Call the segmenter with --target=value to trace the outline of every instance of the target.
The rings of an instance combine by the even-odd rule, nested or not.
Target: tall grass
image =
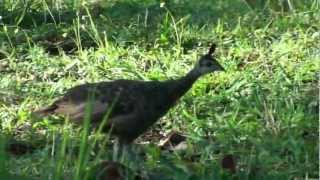
[[[318,178],[318,157],[319,153],[317,113],[319,104],[318,100],[319,48],[319,1],[285,1],[292,3],[288,12],[284,7],[272,6],[273,1],[246,1],[264,4],[249,4],[252,10],[242,1],[191,1],[167,2],[161,7],[158,1],[130,1],[122,0],[117,2],[57,1],[5,1],[0,6],[0,53],[0,106],[1,132],[12,134],[17,138],[28,142],[46,144],[33,153],[17,157],[8,154],[5,150],[6,139],[0,135],[0,179],[6,179],[7,173],[45,179],[94,179],[93,169],[102,161],[119,161],[132,170],[149,178],[200,179],[237,178],[242,179],[273,179]],[[188,148],[184,151],[167,152],[153,145],[146,145],[140,148],[144,155],[141,159],[138,151],[133,147],[126,152],[118,152],[117,147],[109,148],[109,134],[102,134],[103,126],[107,121],[111,111],[107,113],[100,127],[95,131],[91,132],[89,115],[92,107],[89,103],[86,109],[88,113],[81,128],[75,127],[57,117],[50,117],[36,122],[28,115],[34,108],[51,102],[68,88],[81,83],[120,79],[163,80],[182,76],[189,70],[200,55],[207,51],[207,45],[215,41],[218,45],[217,58],[227,70],[225,73],[210,75],[199,80],[190,91],[181,100],[153,129],[165,133],[175,130],[186,134]],[[221,159],[230,154],[237,160],[237,172],[233,175],[221,167]],[[153,134],[152,144],[158,144],[157,135]],[[32,124],[26,128],[21,128],[20,124]],[[58,43],[58,54],[53,50]],[[145,142],[146,136],[137,141]],[[129,175],[135,174],[128,170]]]

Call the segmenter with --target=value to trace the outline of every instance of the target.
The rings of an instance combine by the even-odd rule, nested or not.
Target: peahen
[[[73,87],[67,91],[65,95],[49,106],[41,109],[34,112],[38,117],[42,117],[54,114],[58,115],[62,115],[77,123],[81,123],[86,115],[86,105],[89,99],[91,99],[92,110],[90,116],[91,123],[97,125],[101,123],[103,118],[107,114],[108,118],[104,127],[106,131],[110,130],[111,134],[115,136],[123,143],[130,143],[142,134],[160,118],[166,114],[169,109],[175,105],[176,101],[186,93],[192,86],[198,78],[206,74],[218,71],[224,71],[224,69],[216,60],[213,55],[217,45],[212,45],[207,54],[203,55],[196,64],[193,69],[184,76],[175,80],[159,81],[117,80],[108,82],[89,83]]]

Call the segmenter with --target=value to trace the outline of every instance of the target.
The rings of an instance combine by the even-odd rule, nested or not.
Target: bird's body
[[[105,127],[106,131],[111,129],[111,133],[120,139],[120,141],[127,143],[131,142],[144,132],[151,126],[171,108],[181,96],[182,96],[191,88],[193,83],[201,76],[206,73],[201,72],[198,68],[195,68],[186,75],[176,80],[158,81],[117,80],[108,82],[104,82],[85,84],[74,87],[68,90],[66,94],[51,105],[35,112],[39,116],[41,117],[53,114],[58,114],[66,116],[76,123],[82,123],[86,113],[86,104],[90,98],[92,107],[90,118],[92,124],[99,124],[107,114],[107,122]],[[109,109],[111,114],[108,114]]]

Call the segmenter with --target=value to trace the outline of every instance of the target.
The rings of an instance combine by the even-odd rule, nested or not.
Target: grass
[[[0,105],[1,132],[0,140],[0,171],[2,176],[16,176],[33,179],[92,179],[97,174],[94,169],[98,163],[104,160],[118,161],[130,168],[128,179],[133,179],[134,172],[138,172],[153,179],[234,179],[310,179],[319,177],[319,138],[318,130],[320,50],[320,23],[319,1],[315,0],[305,3],[300,3],[293,10],[286,12],[273,9],[252,9],[242,1],[192,1],[166,2],[162,8],[156,0],[140,1],[117,1],[82,3],[75,1],[5,1],[0,6]],[[163,80],[182,76],[191,68],[199,56],[205,52],[212,41],[218,44],[217,57],[227,71],[222,73],[207,76],[198,81],[193,87],[165,117],[153,127],[165,134],[173,130],[186,133],[188,148],[184,151],[171,153],[163,151],[151,144],[142,146],[146,154],[144,160],[125,154],[115,155],[113,150],[104,145],[108,139],[102,134],[88,131],[88,128],[79,129],[60,119],[33,120],[29,115],[32,110],[52,102],[69,88],[82,83],[119,79]],[[4,150],[4,142],[8,142],[12,137],[40,147],[35,152],[20,156],[9,155]],[[221,161],[227,155],[231,155],[236,159],[237,171],[233,174],[222,168]],[[143,136],[140,141],[145,141]]]

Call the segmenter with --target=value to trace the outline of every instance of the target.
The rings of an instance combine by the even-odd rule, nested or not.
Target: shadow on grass
[[[220,18],[226,18],[231,19],[239,16],[249,11],[249,10],[245,3],[239,0],[234,1],[230,0],[223,1],[221,0],[197,1],[193,0],[189,1],[181,0],[176,2],[168,1],[163,5],[176,17],[190,16],[189,23],[192,25],[204,26],[203,25],[215,23]],[[17,8],[12,11],[0,6],[2,19],[2,23],[6,25],[18,25],[22,28],[33,28],[45,24],[54,23],[61,24],[71,24],[78,14],[80,15],[86,15],[86,12],[83,8],[79,10],[79,14],[74,8],[54,9],[49,7],[50,10],[42,8],[33,8],[31,3],[23,5],[26,7]],[[155,20],[156,17],[162,16],[166,13],[165,9],[160,7],[160,2],[152,0],[154,1],[143,2],[122,0],[112,3],[106,2],[102,2],[91,4],[88,7],[93,18],[98,18],[102,15],[113,20],[120,24],[131,24],[130,20],[139,16],[145,18],[147,10],[150,20]],[[159,22],[155,22],[157,25]]]
[[[73,52],[78,46],[74,32],[78,22],[82,28],[80,30],[82,48],[94,47],[99,46],[99,42],[104,38],[96,39],[98,33],[98,37],[103,37],[107,35],[109,41],[119,44],[127,45],[140,43],[149,45],[155,42],[166,45],[176,43],[176,33],[182,33],[184,26],[194,27],[198,29],[208,26],[214,25],[218,19],[227,19],[232,22],[237,23],[237,17],[249,11],[248,7],[244,3],[239,0],[235,1],[230,0],[224,1],[217,1],[213,0],[207,1],[191,1],[181,0],[176,2],[168,1],[164,4],[165,8],[160,6],[160,2],[154,0],[145,2],[121,0],[113,3],[107,2],[94,3],[80,9],[78,13],[76,9],[71,7],[66,7],[62,9],[54,9],[53,6],[48,9],[42,8],[36,8],[30,3],[10,11],[2,7],[0,14],[2,17],[0,24],[8,26],[9,30],[4,33],[0,33],[0,40],[4,41],[8,41],[6,33],[8,34],[14,46],[26,43],[30,40],[37,44],[43,45],[49,53],[57,54],[60,48],[66,52]],[[94,24],[97,31],[93,30],[90,18],[92,18]],[[86,8],[89,10],[90,14],[87,13]],[[198,43],[189,41],[186,43]],[[14,31],[19,28],[21,31]],[[76,21],[79,17],[79,22]]]

